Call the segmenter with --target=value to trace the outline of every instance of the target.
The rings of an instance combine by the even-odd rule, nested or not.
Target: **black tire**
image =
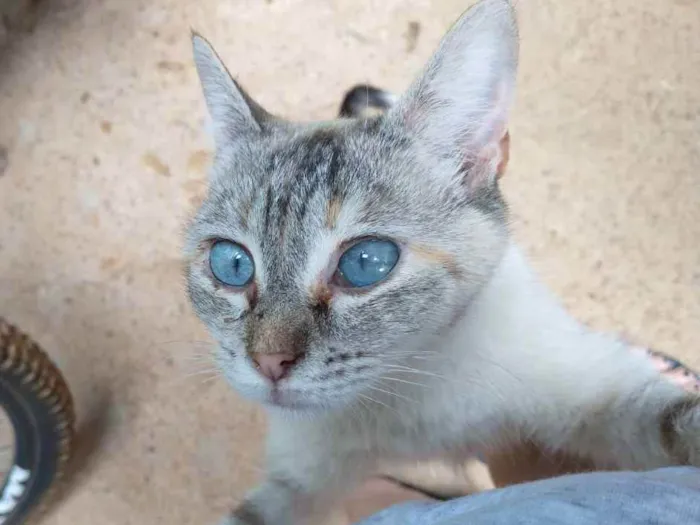
[[[0,494],[0,522],[4,525],[18,525],[25,522],[29,514],[39,510],[40,503],[48,501],[47,494],[61,476],[70,456],[74,433],[74,414],[72,397],[61,373],[42,350],[30,339],[0,317],[0,406],[6,413],[13,427],[15,440],[13,465],[2,483]]]

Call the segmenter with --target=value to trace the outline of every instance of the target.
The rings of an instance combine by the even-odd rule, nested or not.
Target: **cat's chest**
[[[476,404],[448,403],[440,405],[424,404],[419,409],[398,406],[395,410],[386,409],[377,414],[361,431],[358,442],[370,446],[379,456],[416,459],[427,459],[449,455],[468,455],[482,448],[482,444],[497,432],[501,423],[499,418],[490,416]]]

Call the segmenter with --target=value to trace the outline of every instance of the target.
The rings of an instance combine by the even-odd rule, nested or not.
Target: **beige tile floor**
[[[397,90],[405,87],[450,23],[470,0],[101,0],[51,0],[34,33],[14,39],[0,54],[0,144],[8,156],[0,178],[0,311],[36,336],[62,366],[74,390],[82,422],[92,424],[94,453],[80,452],[82,468],[65,500],[44,521],[49,525],[209,524],[258,477],[262,416],[209,373],[204,332],[192,316],[184,296],[178,254],[182,224],[204,187],[208,142],[202,130],[204,111],[190,57],[188,34],[192,26],[211,38],[243,83],[265,104],[279,114],[306,119],[332,116],[344,89],[357,81],[370,81]],[[700,38],[699,0],[520,0],[523,44],[521,82],[512,128],[513,152],[505,189],[514,210],[517,233],[543,277],[580,318],[598,327],[621,331],[641,342],[668,350],[700,367]]]

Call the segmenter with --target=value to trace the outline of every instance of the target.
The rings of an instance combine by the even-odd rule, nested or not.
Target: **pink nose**
[[[253,358],[259,372],[264,376],[275,382],[286,376],[289,371],[296,363],[297,357],[290,353],[276,353],[274,354],[256,354]]]

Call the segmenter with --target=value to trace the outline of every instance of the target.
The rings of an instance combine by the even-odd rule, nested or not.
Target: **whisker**
[[[494,367],[503,372],[519,383],[522,383],[522,379],[516,375],[510,370],[501,364],[491,358],[482,355],[478,357],[485,361],[490,365]]]
[[[403,358],[426,361],[439,360],[442,356],[440,352],[432,350],[422,350],[418,352],[406,351],[398,351],[389,353],[385,358]],[[489,365],[492,366],[510,377],[519,383],[522,383],[522,379],[514,373],[514,372],[495,360],[485,355],[479,355],[478,359],[482,360]]]
[[[150,349],[161,349],[169,351],[174,351],[178,353],[195,353],[210,352],[215,350],[217,346],[215,343],[202,341],[173,340],[171,341],[159,342],[153,343],[147,347]]]
[[[221,377],[219,370],[214,368],[209,368],[184,374],[174,378],[166,383],[168,386],[180,388],[184,385],[192,384],[193,380],[199,378],[203,378],[198,382],[194,381],[194,384],[207,384]]]
[[[441,351],[435,349],[425,348],[414,348],[410,349],[394,349],[389,351],[388,354],[411,354],[415,355],[432,354],[438,354],[442,355]]]
[[[405,366],[392,364],[387,364],[383,367],[392,371],[410,373],[418,375],[423,375],[443,380],[451,380],[446,376],[429,371],[417,369]]]
[[[399,399],[401,399],[415,403],[419,402],[415,399],[407,397],[392,391],[383,389],[376,386],[370,385],[369,384],[367,388],[390,395],[391,395]]]
[[[170,340],[154,343],[155,346],[162,346],[176,344],[184,344],[214,346],[217,344],[213,341],[193,340]]]
[[[206,378],[201,381],[201,384],[208,384],[220,379],[221,376],[217,373],[218,374],[215,374],[210,377]]]
[[[218,369],[214,368],[207,368],[209,369],[205,369],[187,373],[188,374],[184,374],[184,377],[187,378],[204,375],[208,374],[217,375],[218,375],[219,371]]]
[[[217,355],[213,352],[203,354],[193,353],[179,357],[177,358],[187,361],[206,360],[210,360]]]
[[[453,378],[427,371],[415,369],[405,366],[390,364],[383,367],[393,373],[402,373],[427,376],[428,377],[433,377],[442,381],[446,381],[454,384],[469,383],[489,392],[503,402],[506,402],[505,398],[499,389],[493,384],[484,381],[480,381],[476,378],[472,376],[465,378]]]
[[[444,356],[440,354],[436,353],[432,354],[428,354],[422,353],[420,356],[413,352],[403,352],[401,353],[393,352],[383,356],[382,359],[385,360],[397,361],[402,362],[408,359],[424,361],[428,361],[439,362],[444,361]]]
[[[423,387],[428,389],[429,385],[424,384],[406,380],[392,377],[385,377],[381,377],[383,381],[393,381],[406,384],[418,386]]]
[[[383,402],[366,395],[359,393],[358,392],[357,396],[367,400],[378,404],[390,410],[391,410],[397,414],[400,415],[400,413],[393,407]]]

